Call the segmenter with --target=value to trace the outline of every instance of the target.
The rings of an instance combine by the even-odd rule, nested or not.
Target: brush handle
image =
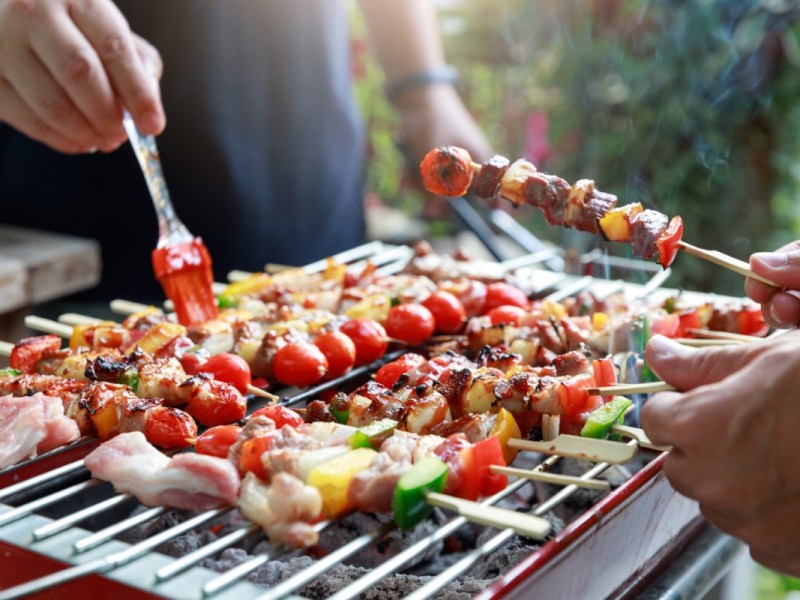
[[[123,117],[123,124],[143,173],[158,217],[159,235],[157,247],[161,248],[190,241],[194,238],[177,216],[174,210],[165,181],[158,151],[154,137],[150,135],[144,135],[138,129],[129,113],[125,111]]]

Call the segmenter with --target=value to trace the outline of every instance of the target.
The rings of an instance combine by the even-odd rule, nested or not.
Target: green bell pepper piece
[[[395,489],[392,505],[396,524],[403,530],[410,529],[427,517],[431,509],[426,500],[426,495],[430,492],[436,492],[441,493],[445,487],[448,471],[447,465],[439,459],[433,456],[426,456],[415,464],[401,476]]]
[[[217,298],[217,303],[219,308],[236,308],[238,305],[238,299],[234,296],[219,295]]]
[[[336,422],[342,424],[347,424],[349,417],[350,410],[349,399],[347,395],[342,393],[337,393],[331,402],[330,407],[330,411]]]
[[[21,371],[17,369],[11,368],[0,369],[0,378],[11,377],[15,377],[21,375]]]
[[[139,378],[137,369],[129,369],[121,374],[118,380],[120,384],[126,385],[136,394],[138,390]]]
[[[389,437],[396,428],[399,423],[395,420],[386,418],[374,422],[369,425],[360,428],[349,437],[349,445],[353,448],[357,448],[361,447],[377,449],[387,437]]]
[[[590,413],[585,424],[579,434],[584,437],[597,438],[603,439],[608,437],[614,424],[623,423],[625,414],[628,409],[632,404],[631,400],[622,396],[615,396],[613,399]]]

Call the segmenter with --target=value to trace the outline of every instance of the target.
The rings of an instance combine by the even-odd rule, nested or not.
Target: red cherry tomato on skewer
[[[509,284],[502,282],[496,282],[488,285],[486,289],[486,295],[483,307],[482,313],[486,314],[496,307],[507,305],[519,307],[526,310],[530,308],[530,302],[526,295],[519,289]]]
[[[460,331],[466,319],[466,312],[464,306],[458,298],[449,292],[439,290],[433,293],[421,303],[433,314],[435,325],[435,330],[442,333],[451,334]]]
[[[425,363],[426,359],[421,355],[413,353],[407,353],[395,360],[381,367],[376,373],[374,377],[375,381],[388,388],[392,388],[403,374],[416,368]]]
[[[287,385],[306,387],[318,382],[326,375],[328,368],[328,362],[325,356],[317,346],[307,342],[294,342],[286,345],[277,350],[273,359],[272,366],[275,375],[279,381]]]
[[[187,413],[177,408],[164,406],[157,406],[149,412],[144,431],[145,436],[149,442],[163,449],[185,448],[191,445],[191,441],[197,437],[198,429],[194,419]]]
[[[492,309],[487,313],[493,325],[506,324],[511,324],[515,326],[519,326],[523,318],[527,314],[524,309],[513,305],[502,305]]]
[[[461,148],[453,146],[445,146],[429,151],[421,161],[420,170],[425,188],[435,194],[451,197],[465,195],[472,181],[473,173],[471,166],[471,158],[468,152]]]
[[[362,317],[345,322],[339,330],[349,337],[354,343],[356,347],[356,366],[368,364],[382,357],[385,353],[388,347],[386,330],[381,324],[371,319]]]
[[[356,358],[356,347],[354,342],[346,335],[339,331],[323,332],[314,340],[314,344],[320,349],[325,356],[328,362],[328,368],[327,377],[332,379],[340,376],[346,373],[354,366]]]
[[[418,345],[423,343],[432,336],[435,328],[435,322],[430,310],[419,304],[402,304],[391,307],[386,322],[386,332],[392,338],[398,339],[410,345]]]
[[[200,423],[209,427],[237,422],[246,416],[247,401],[245,397],[229,384],[212,379],[207,373],[196,376],[208,378],[208,385],[200,387],[190,395],[185,409]]]
[[[241,393],[246,394],[252,380],[251,371],[247,362],[241,357],[237,355],[229,353],[222,353],[211,356],[201,367],[201,371],[209,373],[213,375],[215,379],[229,384],[233,386]]]
[[[243,428],[236,425],[221,425],[208,429],[196,439],[195,446],[195,451],[198,453],[223,458],[227,458],[229,449],[238,439]]]
[[[296,412],[284,406],[278,405],[267,406],[257,410],[248,418],[252,419],[261,416],[269,417],[275,424],[277,429],[281,429],[284,426],[295,428],[304,423],[303,418]]]

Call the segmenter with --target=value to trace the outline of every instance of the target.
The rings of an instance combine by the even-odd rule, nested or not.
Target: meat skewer
[[[597,190],[593,180],[583,179],[571,185],[559,177],[538,171],[534,165],[523,159],[512,162],[501,156],[494,156],[481,165],[472,161],[468,152],[462,148],[445,146],[430,151],[422,160],[420,167],[425,187],[433,193],[450,197],[464,195],[469,190],[475,174],[474,191],[482,198],[491,199],[499,196],[518,206],[526,203],[541,209],[549,225],[571,227],[594,234],[599,234],[611,241],[632,242],[635,255],[648,259],[658,255],[658,261],[665,269],[670,265],[679,249],[739,273],[779,288],[778,284],[752,272],[747,263],[713,250],[705,250],[682,241],[683,224],[679,215],[670,219],[661,212],[644,208],[638,203],[616,208],[617,196]]]

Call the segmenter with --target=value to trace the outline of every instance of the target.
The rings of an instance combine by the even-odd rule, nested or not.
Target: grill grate
[[[39,514],[43,509],[71,501],[80,505],[86,503],[85,494],[102,483],[93,479],[71,484],[75,476],[89,476],[79,459],[0,490],[0,502],[16,501],[11,504],[0,504],[0,541],[28,549],[68,563],[68,568],[1,592],[0,600],[13,598],[50,588],[90,574],[105,574],[142,590],[177,598],[245,598],[274,599],[288,596],[339,564],[381,540],[395,528],[393,524],[384,524],[359,536],[268,590],[244,581],[249,574],[276,558],[294,555],[297,551],[274,545],[221,574],[196,566],[203,560],[240,545],[249,538],[261,535],[259,526],[243,521],[224,535],[176,559],[154,552],[159,545],[199,528],[222,524],[236,512],[231,507],[195,514],[132,546],[115,539],[121,534],[171,512],[166,508],[151,508],[120,520],[113,515],[120,507],[133,501],[128,494],[113,495],[54,519]],[[552,290],[548,297],[558,301],[590,288],[601,299],[622,290],[634,297],[643,297],[657,288],[669,272],[659,273],[643,286],[630,286],[618,281],[599,280],[588,276],[578,278],[540,270],[527,272],[537,291]],[[387,560],[332,596],[335,600],[353,598],[393,574],[468,523],[464,517],[456,517]],[[510,540],[515,533],[509,529],[500,531],[412,593],[411,598],[428,598],[468,571],[484,557]],[[385,272],[395,272],[404,266],[412,254],[409,248],[371,243],[335,257],[343,262],[373,260]],[[314,388],[296,393],[287,390],[280,403],[288,405],[302,404],[330,388],[365,378],[376,366],[371,364]],[[575,493],[579,487],[569,484],[533,510],[538,517],[548,514]],[[35,462],[46,461],[69,450],[86,445],[92,440],[81,439],[67,447],[0,471],[0,475],[12,474]],[[532,482],[518,478],[502,491],[482,503],[496,504]],[[554,258],[550,250],[505,263],[509,269]],[[105,514],[112,523],[94,532],[78,528],[79,524]],[[601,462],[580,475],[583,479],[594,478],[611,467]],[[538,464],[533,470],[550,470],[560,459],[555,455]],[[39,489],[63,482],[62,488],[42,496]],[[327,263],[323,260],[308,267],[309,271],[321,271]],[[386,355],[384,362],[392,360],[404,352],[400,350]],[[334,525],[328,520],[317,525],[318,532]],[[136,569],[125,569],[134,562]]]

